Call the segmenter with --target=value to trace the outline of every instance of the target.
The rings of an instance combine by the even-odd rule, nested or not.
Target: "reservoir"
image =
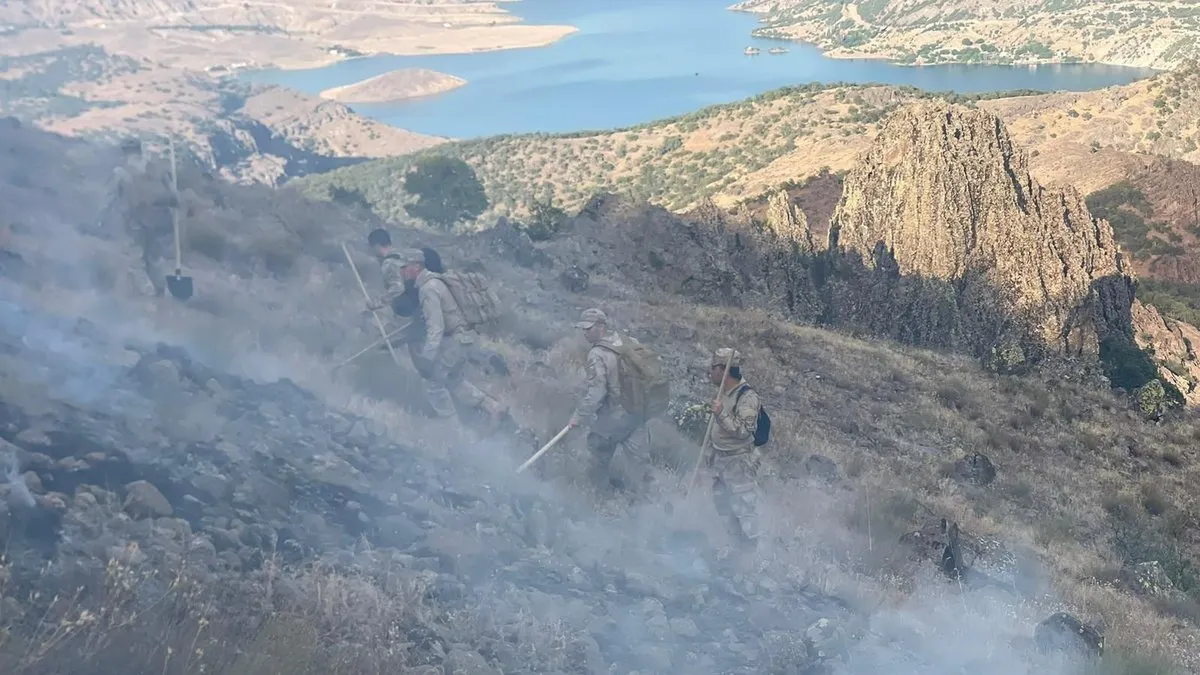
[[[727,10],[732,0],[524,0],[503,5],[528,23],[573,25],[580,31],[546,47],[450,55],[366,57],[312,70],[254,72],[242,75],[249,81],[279,84],[313,94],[400,68],[420,67],[455,75],[467,80],[466,86],[435,96],[395,103],[352,106],[357,112],[398,127],[429,134],[459,138],[530,132],[560,133],[625,127],[689,112],[708,105],[731,102],[784,86],[818,82],[876,83],[913,86],[924,90],[975,93],[1021,89],[1083,91],[1128,83],[1154,74],[1149,70],[1090,64],[1028,66],[958,65],[913,67],[866,59],[830,59],[810,45],[749,37],[758,24],[756,16]],[[756,56],[743,53],[751,45],[761,51]],[[787,47],[787,53],[770,54],[772,47]]]

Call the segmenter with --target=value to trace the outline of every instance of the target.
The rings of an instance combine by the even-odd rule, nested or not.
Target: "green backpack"
[[[627,412],[648,419],[659,416],[667,410],[670,397],[670,385],[659,356],[646,345],[630,340],[617,347],[603,344],[597,345],[609,350],[618,356],[618,374],[620,383],[622,408]]]

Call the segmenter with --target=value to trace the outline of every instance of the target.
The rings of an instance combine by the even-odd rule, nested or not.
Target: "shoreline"
[[[320,99],[335,101],[346,105],[363,104],[386,104],[438,95],[461,87],[467,84],[466,79],[432,70],[417,68],[400,68],[358,81],[326,89],[316,94]]]
[[[1138,66],[1121,63],[1115,63],[1100,61],[1075,61],[1047,60],[1000,62],[972,62],[947,60],[918,63],[898,61],[884,54],[876,53],[866,53],[838,52],[827,50],[818,44],[799,39],[773,38],[763,38],[759,39],[774,39],[813,46],[819,50],[823,57],[840,60],[863,60],[882,61],[898,67],[910,67],[914,68],[952,66],[1008,67],[1075,66],[1101,66],[1156,73],[1169,72],[1173,69],[1158,68],[1149,66]]]
[[[801,44],[811,46],[819,50],[822,56],[832,59],[849,60],[861,59],[886,62],[892,65],[912,67],[960,65],[969,66],[987,66],[991,67],[1008,66],[1020,67],[1031,66],[1070,65],[1105,66],[1162,73],[1173,71],[1174,67],[1166,68],[1100,60],[1092,61],[1065,61],[1052,59],[1021,61],[1014,61],[1006,63],[990,62],[970,62],[949,60],[920,63],[902,62],[884,54],[876,52],[865,52],[857,53],[840,46],[828,47],[816,42],[797,37],[757,34],[764,28],[751,29],[750,38]],[[730,12],[766,18],[770,13],[750,10],[738,7],[739,2],[725,8]]]
[[[507,24],[503,26],[483,26],[458,29],[459,32],[472,31],[476,33],[493,33],[502,28],[540,28],[539,36],[526,39],[510,39],[491,46],[449,45],[406,45],[402,43],[420,40],[421,36],[400,38],[401,44],[387,50],[355,50],[355,54],[329,54],[319,58],[315,56],[307,58],[298,56],[253,67],[241,68],[237,71],[292,71],[320,69],[355,60],[384,56],[410,57],[421,56],[473,54],[506,51],[518,49],[536,49],[550,46],[579,31],[578,27],[565,25],[550,25],[528,26],[524,24]]]
[[[324,57],[304,58],[299,56],[254,67],[232,68],[218,75],[235,75],[239,73],[276,71],[289,72],[328,68],[349,61],[386,56],[410,57],[419,56],[486,53],[520,49],[538,49],[548,47],[580,31],[576,26],[554,24],[534,25],[519,23],[501,25],[468,27],[455,30],[459,32],[471,31],[475,36],[493,36],[497,33],[518,33],[497,44],[486,46],[476,46],[468,44],[440,44],[433,46],[418,44],[406,46],[402,44],[389,50],[365,51],[357,49],[351,54],[325,52]],[[385,103],[427,97],[451,91],[469,84],[467,80],[452,74],[425,69],[400,68],[377,76],[329,88],[317,94],[318,98],[346,103],[352,102],[335,98],[337,92],[344,92],[386,75],[406,70],[423,70],[456,84],[434,91],[412,93],[399,88],[396,95],[388,100],[354,101],[354,103]],[[409,36],[401,40],[414,41],[423,40],[423,36]]]

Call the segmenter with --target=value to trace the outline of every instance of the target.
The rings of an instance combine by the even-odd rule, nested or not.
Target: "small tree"
[[[544,241],[549,239],[559,232],[568,219],[566,212],[554,204],[552,198],[544,202],[535,199],[530,206],[531,219],[525,230],[531,239],[535,241]]]
[[[488,203],[483,187],[472,168],[461,159],[435,155],[418,160],[413,169],[405,176],[404,191],[417,196],[417,201],[404,208],[409,215],[443,229],[451,229],[457,222],[475,219],[487,209]]]

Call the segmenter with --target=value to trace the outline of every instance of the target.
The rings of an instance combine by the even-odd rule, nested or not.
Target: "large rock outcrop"
[[[1068,354],[1096,353],[1100,338],[1118,329],[1128,335],[1132,283],[1109,225],[1092,217],[1077,190],[1041,187],[1030,174],[1026,154],[1015,147],[1000,118],[982,111],[941,102],[921,102],[894,114],[860,164],[846,177],[844,194],[831,223],[830,246],[862,253],[869,267],[893,266],[895,274],[950,281],[960,306],[970,297],[962,328],[966,340],[977,348],[1017,338],[1027,346]]]
[[[1200,388],[1196,387],[1200,379],[1200,364],[1195,349],[1200,343],[1200,331],[1195,326],[1163,316],[1156,307],[1135,300],[1132,310],[1133,323],[1137,345],[1153,354],[1158,370],[1158,375],[1163,381],[1176,387],[1190,406],[1200,404]]]

